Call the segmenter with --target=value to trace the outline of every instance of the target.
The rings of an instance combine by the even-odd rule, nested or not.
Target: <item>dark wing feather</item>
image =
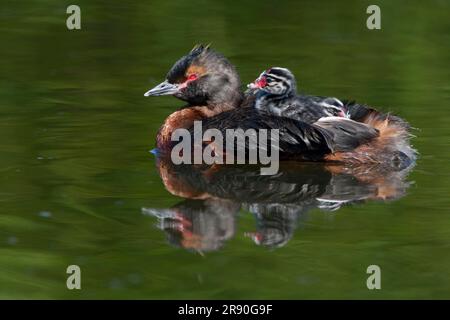
[[[345,109],[346,109],[350,119],[360,122],[363,122],[368,119],[369,115],[373,117],[380,121],[385,121],[383,120],[389,119],[390,122],[395,123],[399,125],[407,131],[411,129],[409,123],[397,116],[388,113],[384,113],[377,110],[366,105],[357,104],[353,101],[344,101],[345,105]]]
[[[362,144],[367,143],[379,136],[378,130],[363,123],[357,122],[349,119],[337,117],[330,117],[328,118],[323,118],[315,123],[314,125],[324,129],[331,135],[331,146],[334,151],[350,151]]]
[[[330,144],[331,136],[327,131],[318,126],[313,126],[309,124],[289,118],[279,117],[247,107],[232,110],[204,120],[202,124],[203,131],[214,128],[220,130],[225,138],[226,136],[226,129],[242,129],[245,131],[249,129],[268,129],[279,129],[279,146],[281,158],[299,157],[308,160],[315,160],[323,158],[323,156],[331,152]],[[249,148],[247,142],[245,148]]]

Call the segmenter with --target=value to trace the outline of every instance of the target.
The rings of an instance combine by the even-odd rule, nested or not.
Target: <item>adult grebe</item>
[[[374,163],[403,168],[410,165],[416,159],[416,153],[409,143],[409,125],[400,118],[382,113],[362,105],[351,103],[344,105],[350,119],[343,117],[331,117],[323,118],[311,124],[293,119],[275,116],[269,113],[252,107],[248,101],[255,97],[245,97],[241,91],[239,77],[235,68],[225,57],[207,46],[199,45],[177,61],[167,74],[166,80],[144,94],[148,96],[174,95],[188,104],[167,117],[157,135],[157,148],[163,151],[170,150],[173,145],[171,138],[173,131],[179,128],[192,129],[194,121],[201,120],[203,129],[217,129],[225,134],[226,129],[279,129],[280,159],[293,158],[310,161],[335,161],[349,163]]]

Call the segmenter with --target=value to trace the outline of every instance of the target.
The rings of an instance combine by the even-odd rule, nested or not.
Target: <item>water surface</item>
[[[65,25],[67,1],[48,1],[31,4],[7,1],[0,12],[0,30],[2,45],[0,56],[1,138],[0,177],[0,298],[144,298],[366,298],[371,299],[450,298],[449,128],[450,86],[450,4],[445,1],[377,1],[382,10],[382,30],[370,31],[365,27],[367,1],[245,1],[235,2],[188,1],[134,2],[77,1],[82,11],[82,31],[68,31]],[[144,98],[142,93],[162,80],[170,66],[198,42],[210,42],[236,65],[244,83],[248,83],[269,66],[284,66],[296,73],[302,92],[353,99],[402,116],[416,128],[413,143],[421,155],[417,165],[404,180],[411,183],[398,198],[385,200],[373,196],[374,189],[352,179],[350,194],[360,191],[366,197],[359,202],[342,205],[335,211],[308,203],[307,214],[299,216],[288,242],[278,247],[257,245],[249,234],[261,227],[257,206],[219,203],[231,213],[218,226],[232,226],[233,234],[220,243],[214,250],[186,250],[167,238],[167,233],[157,228],[159,219],[141,208],[160,210],[179,206],[185,200],[170,193],[161,181],[154,156],[150,153],[159,127],[167,115],[183,104],[172,97]],[[320,173],[306,183],[298,171],[288,182],[318,186],[316,190],[329,190],[333,183],[321,168]],[[82,268],[82,291],[69,291],[66,287],[66,267],[73,263]],[[371,291],[366,288],[366,267],[374,263],[382,268],[382,290]],[[204,205],[188,202],[184,209]],[[300,204],[298,197],[285,202]]]

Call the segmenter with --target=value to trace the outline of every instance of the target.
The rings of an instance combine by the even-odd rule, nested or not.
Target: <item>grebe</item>
[[[403,168],[414,162],[416,153],[409,143],[409,125],[400,118],[382,113],[362,105],[351,103],[345,105],[348,116],[352,121],[343,117],[331,117],[323,118],[311,124],[293,119],[275,116],[267,112],[250,107],[252,97],[244,97],[240,87],[240,80],[235,68],[224,56],[207,46],[199,45],[177,61],[167,74],[165,81],[145,93],[146,96],[172,95],[188,103],[185,106],[167,117],[157,135],[157,148],[162,151],[170,150],[173,145],[171,138],[173,131],[179,128],[192,129],[194,121],[201,120],[203,129],[217,129],[225,135],[226,129],[279,129],[279,147],[281,159],[292,158],[309,161],[334,161],[348,163],[374,163]]]
[[[241,84],[238,74],[233,65],[221,54],[209,48],[209,46],[197,45],[189,53],[178,60],[169,71],[165,81],[145,93],[144,96],[154,96],[171,95],[188,103],[188,104],[169,116],[159,130],[157,137],[157,148],[163,150],[170,149],[171,145],[171,133],[178,128],[190,128],[193,124],[195,120],[200,120],[213,117],[218,114],[238,107],[242,100],[243,96],[240,88]]]
[[[306,95],[297,95],[297,86],[295,77],[291,71],[285,68],[277,67],[273,67],[261,73],[259,77],[253,82],[248,85],[249,90],[255,90],[254,94],[256,95],[254,105],[257,109],[266,111],[275,115],[294,119],[309,123],[313,123],[323,117],[337,116],[342,117],[346,116],[343,102],[333,97],[322,97]]]

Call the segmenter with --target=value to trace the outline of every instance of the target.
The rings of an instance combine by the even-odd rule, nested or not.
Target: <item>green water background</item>
[[[64,298],[68,299],[133,298],[153,299],[158,298],[366,298],[371,299],[450,298],[450,212],[449,207],[450,111],[450,1],[377,1],[382,13],[382,30],[366,29],[366,9],[371,1],[180,1],[76,1],[82,12],[82,30],[68,31],[65,24],[68,1],[41,1],[2,1],[0,12],[0,187],[0,298]],[[270,65],[288,67],[296,74],[300,88],[308,93],[353,99],[402,116],[418,129],[413,143],[422,155],[409,179],[415,182],[404,198],[394,202],[375,202],[344,208],[332,214],[314,210],[286,247],[271,251],[257,246],[242,234],[254,228],[255,220],[248,212],[240,211],[236,235],[222,250],[201,255],[170,246],[162,232],[153,226],[157,220],[141,214],[141,207],[169,207],[180,201],[165,190],[155,168],[154,159],[150,153],[159,124],[182,103],[173,98],[144,98],[142,93],[162,80],[170,66],[198,42],[210,43],[236,65],[244,84],[249,82]],[[72,263],[82,268],[82,290],[67,291],[65,270]],[[371,291],[366,288],[366,267],[377,263],[382,269],[382,290]]]

